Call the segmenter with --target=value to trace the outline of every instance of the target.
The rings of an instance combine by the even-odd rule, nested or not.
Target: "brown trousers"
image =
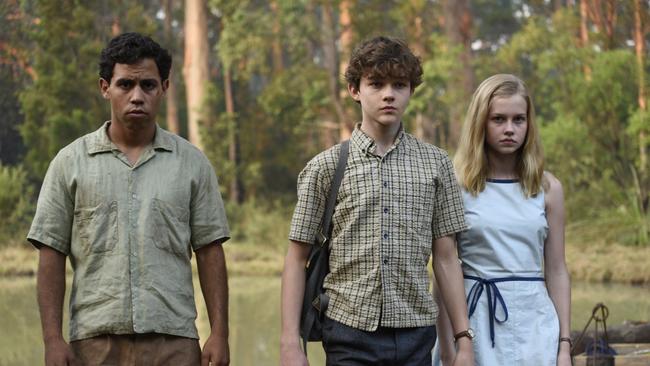
[[[149,333],[147,334],[113,335],[102,335],[86,339],[71,342],[72,349],[79,362],[84,366],[107,365],[120,366],[124,365],[133,366],[147,365],[158,366],[168,365],[181,366],[198,366],[201,362],[201,350],[197,339],[161,334]]]

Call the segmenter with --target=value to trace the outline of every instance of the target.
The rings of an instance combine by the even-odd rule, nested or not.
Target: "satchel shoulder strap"
[[[332,181],[326,203],[325,210],[318,239],[318,243],[322,246],[330,239],[331,231],[331,222],[339,189],[343,178],[347,163],[349,152],[349,140],[345,140],[340,145],[340,153],[334,176]]]

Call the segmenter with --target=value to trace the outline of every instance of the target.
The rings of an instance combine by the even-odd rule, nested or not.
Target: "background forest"
[[[120,0],[3,0],[0,4],[0,236],[0,247],[22,246],[34,210],[37,194],[49,162],[59,149],[110,118],[109,106],[97,90],[99,51],[113,35],[132,30],[150,35],[173,53],[174,62],[171,85],[158,123],[201,147],[213,163],[219,177],[235,241],[251,244],[249,256],[283,252],[295,195],[296,176],[305,163],[319,151],[347,137],[361,114],[348,96],[342,75],[352,47],[363,38],[383,34],[404,38],[424,63],[424,83],[416,90],[404,120],[408,132],[453,152],[471,94],[480,81],[493,73],[514,73],[525,79],[532,93],[545,147],[546,167],[563,181],[568,212],[568,244],[578,251],[590,249],[596,242],[648,252],[650,245],[650,166],[648,162],[650,121],[647,103],[649,82],[650,0],[355,0],[145,0],[136,2]]]

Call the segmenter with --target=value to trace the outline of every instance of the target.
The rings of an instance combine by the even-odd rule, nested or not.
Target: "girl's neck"
[[[506,155],[496,154],[492,152],[488,152],[488,162],[489,166],[488,179],[519,179],[516,169],[517,161],[517,154],[510,154]]]

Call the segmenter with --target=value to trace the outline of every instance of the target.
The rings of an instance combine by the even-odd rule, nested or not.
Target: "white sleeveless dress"
[[[470,326],[475,330],[474,348],[476,365],[487,366],[555,366],[558,348],[559,332],[559,322],[556,311],[547,291],[543,276],[544,243],[548,232],[543,192],[532,198],[525,197],[518,182],[511,180],[489,180],[484,191],[476,197],[463,191],[465,214],[469,229],[458,235],[459,255],[461,259],[470,316]],[[438,343],[434,349],[434,365],[439,365]]]

